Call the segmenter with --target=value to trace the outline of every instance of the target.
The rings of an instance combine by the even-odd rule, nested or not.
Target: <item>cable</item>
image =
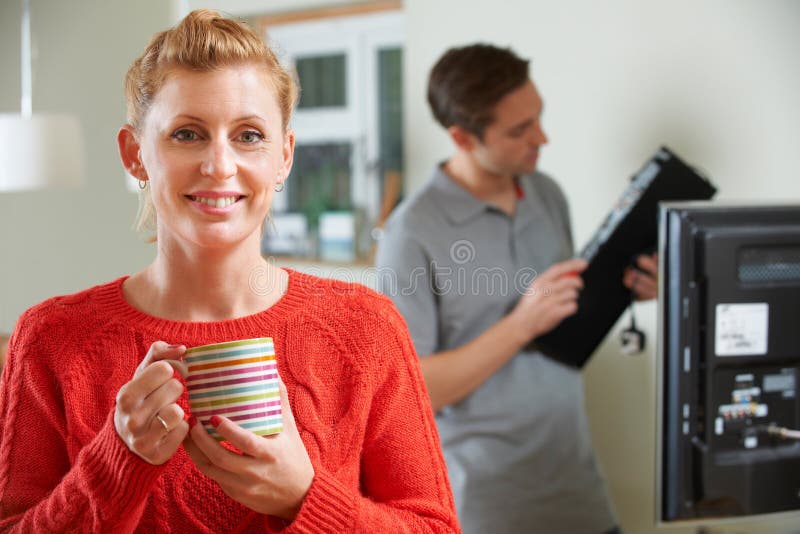
[[[770,424],[766,429],[767,433],[772,436],[777,436],[789,440],[800,440],[800,431],[777,426],[778,425]]]
[[[639,330],[636,325],[634,309],[635,294],[630,290],[631,299],[629,306],[631,322],[628,328],[621,332],[621,352],[628,355],[632,355],[640,353],[644,351],[646,344],[646,337],[643,331]]]

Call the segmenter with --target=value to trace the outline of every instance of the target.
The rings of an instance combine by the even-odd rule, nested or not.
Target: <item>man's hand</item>
[[[516,319],[529,341],[552,330],[564,319],[577,311],[577,301],[579,292],[583,287],[583,281],[579,274],[587,268],[586,260],[574,259],[555,264],[539,275],[527,289],[511,312],[510,316]]]
[[[635,294],[637,300],[648,300],[656,298],[658,293],[658,255],[655,253],[651,255],[641,255],[637,257],[636,266],[627,268],[623,276],[623,284]]]

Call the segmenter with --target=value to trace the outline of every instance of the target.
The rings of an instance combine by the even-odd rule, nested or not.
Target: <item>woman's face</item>
[[[248,239],[260,241],[261,226],[270,207],[275,185],[285,180],[291,167],[294,144],[293,133],[282,131],[282,118],[273,87],[264,71],[253,65],[240,65],[209,72],[172,71],[155,97],[139,136],[141,155],[158,221],[158,240],[162,245],[174,240],[187,245],[205,248],[218,248],[240,243]]]

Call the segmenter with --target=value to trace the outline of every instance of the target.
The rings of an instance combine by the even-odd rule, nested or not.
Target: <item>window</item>
[[[303,91],[297,107],[302,110],[330,107],[346,107],[346,54],[339,53],[330,55],[301,57],[296,58],[295,66]]]
[[[266,38],[284,55],[283,60],[297,74],[301,87],[300,98],[291,123],[297,137],[294,166],[283,193],[275,196],[272,227],[266,234],[263,246],[265,254],[289,253],[318,259],[342,261],[368,260],[373,248],[372,230],[381,224],[398,199],[402,180],[402,66],[403,12],[392,11],[269,25],[264,28]],[[297,244],[286,247],[286,237],[290,227]],[[305,236],[299,229],[305,227]]]

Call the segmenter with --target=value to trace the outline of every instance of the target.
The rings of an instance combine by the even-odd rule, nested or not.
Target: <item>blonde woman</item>
[[[294,83],[260,39],[248,27],[208,11],[195,11],[174,28],[156,35],[127,73],[128,122],[118,133],[121,161],[143,188],[144,202],[140,215],[152,221],[158,249],[153,263],[140,272],[76,294],[49,300],[25,312],[13,337],[0,397],[0,530],[108,532],[449,532],[459,530],[439,442],[417,361],[405,324],[388,300],[362,287],[320,279],[275,267],[260,257],[260,232],[275,193],[281,190],[292,165],[294,137],[288,125],[296,94]],[[180,358],[188,346],[264,336],[274,336],[281,386],[284,432],[270,438],[257,437],[224,417],[211,422],[232,447],[221,446],[188,412],[185,388],[166,359]]]

